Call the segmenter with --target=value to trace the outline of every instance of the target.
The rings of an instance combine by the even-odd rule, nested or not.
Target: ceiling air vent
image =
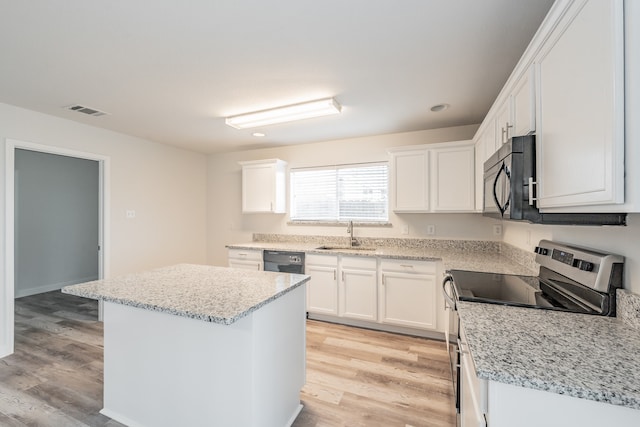
[[[108,113],[84,106],[75,104],[67,107],[64,107],[69,110],[78,112],[97,117],[100,116],[106,115],[110,114]]]

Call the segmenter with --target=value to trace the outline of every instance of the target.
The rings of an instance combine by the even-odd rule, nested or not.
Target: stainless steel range
[[[449,270],[443,282],[443,291],[446,306],[449,312],[449,327],[445,335],[450,354],[451,367],[457,405],[459,409],[459,363],[458,340],[459,321],[456,308],[458,301],[496,304],[606,316],[616,316],[616,288],[622,288],[624,257],[617,255],[545,240],[541,240],[535,249],[537,262],[540,266],[539,276],[526,276],[455,270]]]

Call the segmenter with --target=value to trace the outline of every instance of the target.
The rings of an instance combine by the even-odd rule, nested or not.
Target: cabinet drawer
[[[346,268],[364,269],[371,270],[376,270],[377,266],[377,262],[376,258],[346,256],[342,256],[341,261],[341,267]]]
[[[313,254],[307,253],[305,257],[305,265],[317,265],[326,266],[337,267],[338,263],[338,255],[323,255]]]
[[[231,258],[247,260],[262,261],[263,257],[263,253],[262,250],[258,250],[236,249],[228,249],[228,257]]]
[[[399,260],[393,259],[383,259],[381,262],[381,271],[392,271],[408,273],[436,274],[436,262],[430,261]]]

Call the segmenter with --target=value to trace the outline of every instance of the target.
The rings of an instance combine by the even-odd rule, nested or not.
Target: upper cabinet
[[[473,141],[461,141],[448,143],[400,147],[389,150],[391,158],[391,206],[394,212],[470,212],[475,210],[475,159]]]
[[[476,156],[484,154],[485,160],[510,137],[531,134],[536,134],[536,203],[541,212],[640,212],[640,188],[636,160],[640,144],[640,122],[632,120],[640,94],[640,85],[629,83],[640,67],[640,32],[634,29],[640,24],[640,7],[637,3],[620,0],[557,0],[554,4],[475,135]],[[483,186],[476,185],[477,210],[481,209]],[[485,162],[476,157],[476,181],[483,175],[478,168]]]
[[[528,71],[521,77],[510,96],[511,102],[512,117],[511,128],[511,136],[519,136],[528,135],[534,133],[536,129],[535,100],[535,66],[530,66]]]
[[[392,210],[398,212],[424,212],[429,211],[430,206],[429,175],[429,151],[423,148],[390,152],[391,158],[391,188]]]
[[[286,162],[278,159],[238,162],[242,167],[242,213],[285,213],[286,209],[286,191],[285,182]]]
[[[623,16],[622,1],[584,0],[574,2],[559,21],[535,61],[538,72],[537,190],[538,207],[542,209],[560,207],[624,203],[624,81]]]

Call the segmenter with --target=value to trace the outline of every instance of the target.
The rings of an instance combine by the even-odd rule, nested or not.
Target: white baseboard
[[[369,329],[420,337],[444,341],[445,339],[444,333],[439,331],[423,330],[422,329],[391,325],[381,323],[364,321],[342,317],[307,312],[307,318],[313,320],[318,320],[328,322]]]
[[[30,287],[25,289],[18,289],[16,286],[15,293],[15,298],[18,298],[61,289],[62,287],[96,280],[99,278],[96,275],[91,277],[87,277],[70,281]]]

